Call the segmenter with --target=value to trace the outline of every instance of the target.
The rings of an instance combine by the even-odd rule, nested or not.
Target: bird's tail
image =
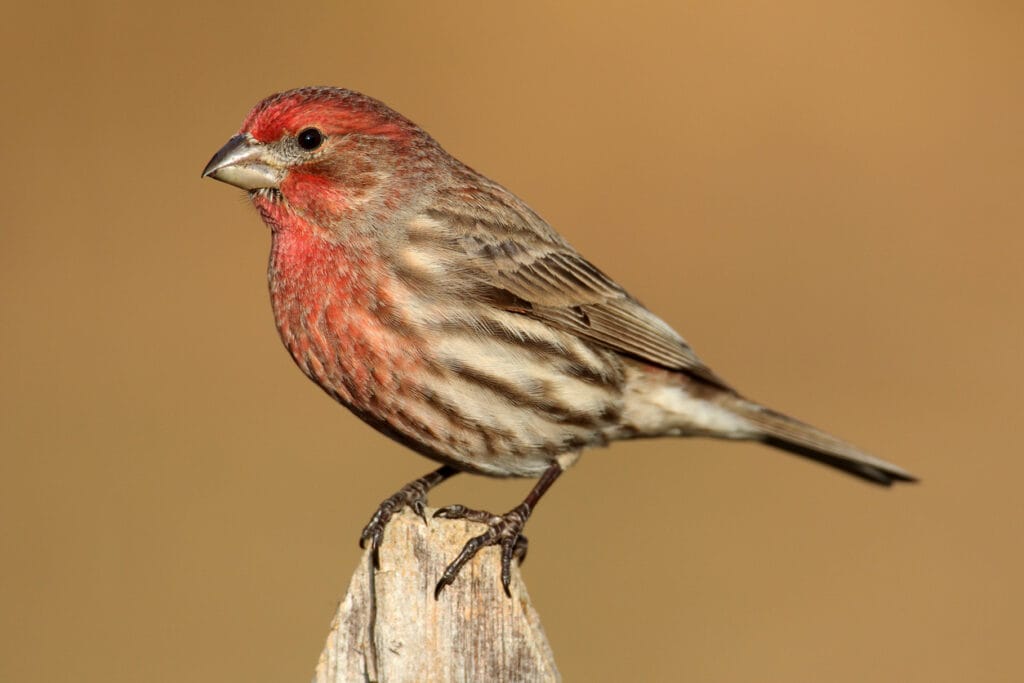
[[[794,454],[808,458],[878,484],[888,486],[895,482],[913,482],[917,480],[914,476],[897,466],[870,455],[850,444],[812,426],[744,399],[739,399],[731,408],[755,425],[760,433],[759,440],[766,444]]]

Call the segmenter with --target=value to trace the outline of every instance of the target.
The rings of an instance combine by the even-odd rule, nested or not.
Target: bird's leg
[[[375,568],[379,568],[379,547],[382,540],[384,529],[392,516],[407,506],[426,522],[425,513],[427,494],[434,487],[458,473],[455,468],[445,465],[411,482],[381,503],[369,522],[362,531],[359,543],[361,548],[365,548],[368,539],[371,543],[371,550]]]
[[[448,565],[435,589],[435,600],[439,597],[442,590],[453,582],[463,567],[481,549],[490,545],[500,545],[502,550],[501,558],[502,566],[501,580],[506,595],[510,597],[511,563],[513,559],[523,560],[527,547],[527,539],[520,534],[538,501],[564,470],[557,461],[547,469],[522,503],[503,515],[498,516],[484,511],[472,510],[460,505],[449,506],[438,510],[433,516],[451,519],[464,519],[485,524],[489,527],[486,532],[469,540],[455,560]]]

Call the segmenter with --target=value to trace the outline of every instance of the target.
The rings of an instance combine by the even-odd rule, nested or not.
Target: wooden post
[[[439,681],[559,681],[560,677],[536,611],[532,607],[517,566],[513,564],[510,599],[501,588],[499,547],[484,548],[462,571],[454,584],[446,587],[437,601],[434,597],[434,587],[444,569],[470,537],[483,532],[483,526],[461,520],[434,519],[427,510],[428,525],[408,509],[390,520],[380,550],[381,569],[374,571],[369,551],[365,552],[335,616],[313,680],[317,683],[377,681],[388,683]]]

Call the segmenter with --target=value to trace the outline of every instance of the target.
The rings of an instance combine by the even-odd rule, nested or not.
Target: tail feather
[[[878,484],[888,486],[895,482],[916,482],[917,478],[897,466],[870,455],[850,444],[812,426],[748,401],[744,401],[738,412],[757,427],[761,433],[760,440],[768,445],[821,463]]]

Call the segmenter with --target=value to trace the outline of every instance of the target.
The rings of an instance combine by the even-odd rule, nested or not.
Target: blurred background
[[[565,677],[569,681],[1016,681],[1024,677],[1019,650],[1024,617],[1020,431],[1024,192],[1024,7],[1014,2],[687,3],[272,3],[79,3],[61,8],[21,2],[6,9],[0,44],[4,64],[0,180],[0,314],[0,681],[308,681],[336,606],[358,561],[358,533],[381,498],[433,466],[358,422],[300,375],[276,338],[265,287],[269,234],[240,192],[198,175],[260,97],[303,84],[339,84],[377,96],[427,129],[452,153],[519,194],[589,257],[682,333],[709,364],[746,394],[835,432],[923,477],[921,485],[881,490],[763,447],[688,439],[626,443],[591,452],[549,493],[528,528],[532,551],[523,571]],[[531,482],[460,477],[436,491],[431,501],[506,510],[522,498]]]

